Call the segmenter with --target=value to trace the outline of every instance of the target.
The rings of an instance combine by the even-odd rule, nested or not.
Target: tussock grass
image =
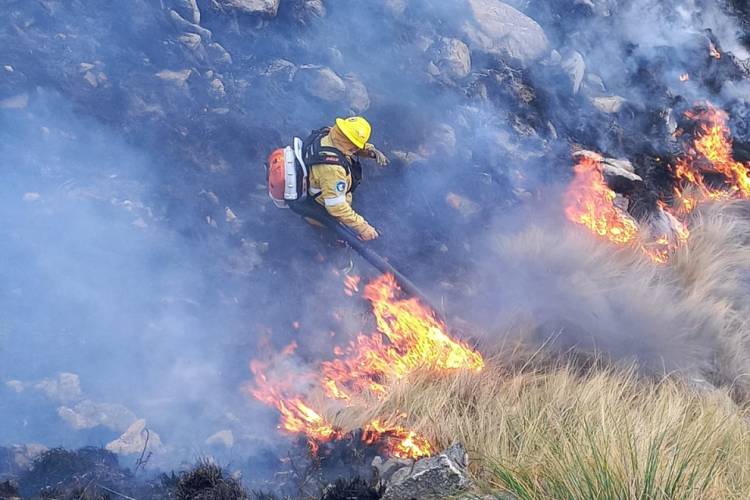
[[[487,251],[497,269],[482,267],[474,278],[484,293],[471,299],[490,327],[480,341],[484,353],[497,353],[482,372],[438,373],[423,371],[391,383],[384,400],[365,395],[348,409],[329,412],[328,418],[344,429],[354,429],[374,419],[405,415],[404,425],[429,438],[439,450],[461,440],[474,458],[470,468],[479,485],[508,492],[522,499],[750,499],[750,247],[750,201],[722,203],[703,207],[690,220],[691,239],[663,266],[654,266],[640,253],[628,248],[616,249],[570,231],[549,231],[533,227],[511,236],[501,236]]]
[[[512,369],[494,360],[482,372],[443,374],[423,372],[392,384],[386,400],[364,399],[356,406],[332,416],[338,425],[353,429],[374,418],[406,413],[408,426],[430,438],[440,450],[457,440],[464,443],[473,459],[470,467],[479,484],[491,489],[508,491],[523,499],[662,499],[746,498],[750,489],[750,427],[747,413],[736,406],[726,391],[697,392],[675,379],[643,380],[633,371],[591,365],[585,372],[569,364],[552,369]]]

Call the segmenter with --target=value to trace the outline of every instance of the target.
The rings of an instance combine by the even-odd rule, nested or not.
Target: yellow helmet
[[[336,118],[336,124],[340,131],[356,146],[360,149],[364,148],[371,134],[371,126],[365,118],[357,116],[344,119],[340,118]]]

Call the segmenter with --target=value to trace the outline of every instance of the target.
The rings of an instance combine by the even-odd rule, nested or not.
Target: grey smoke
[[[0,67],[0,203],[5,237],[0,239],[0,381],[0,405],[0,443],[103,444],[119,436],[125,423],[70,428],[71,415],[113,404],[158,433],[174,462],[216,448],[214,436],[232,436],[235,458],[277,443],[274,414],[243,393],[249,359],[298,341],[298,365],[310,367],[356,333],[369,330],[364,302],[344,296],[340,275],[350,269],[367,277],[373,272],[353,254],[289,214],[274,209],[265,197],[261,164],[270,150],[339,116],[363,111],[375,125],[373,141],[395,160],[387,170],[366,165],[366,181],[356,196],[357,208],[383,232],[384,239],[373,244],[432,294],[449,313],[473,311],[467,319],[502,331],[520,308],[531,312],[547,332],[560,332],[559,345],[593,347],[671,369],[700,370],[708,366],[702,341],[669,351],[670,337],[648,336],[666,323],[686,339],[699,334],[677,313],[646,308],[635,297],[652,283],[646,278],[609,276],[607,248],[592,244],[554,215],[555,189],[569,179],[571,141],[614,156],[629,156],[643,144],[671,145],[666,119],[653,121],[650,115],[709,97],[727,103],[743,96],[744,82],[718,78],[718,90],[696,78],[685,86],[676,79],[686,66],[717,68],[706,53],[706,27],[730,50],[744,58],[735,21],[712,2],[514,1],[514,16],[536,35],[534,48],[512,39],[509,46],[531,50],[513,61],[499,44],[488,52],[468,2],[326,2],[324,12],[310,2],[282,1],[276,18],[254,17],[204,1],[125,2],[103,9],[94,1],[5,2],[2,12]],[[532,251],[486,251],[488,234],[504,237],[541,220],[557,253],[534,260]],[[64,404],[34,390],[16,390],[43,380],[58,380],[62,372],[79,376],[80,399]],[[650,288],[651,302],[673,303],[675,290],[660,283]],[[591,103],[596,99],[622,99],[622,114],[610,115]],[[449,193],[466,200],[467,211],[454,209]],[[465,282],[479,284],[467,308]],[[465,72],[464,43],[471,49],[469,75]],[[584,276],[593,265],[605,276]],[[589,250],[596,262],[580,257]],[[576,278],[583,289],[568,286]]]

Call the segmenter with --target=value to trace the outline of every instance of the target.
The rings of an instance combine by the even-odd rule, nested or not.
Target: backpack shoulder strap
[[[325,127],[313,131],[303,143],[303,160],[309,169],[318,164],[329,164],[342,166],[349,176],[351,171],[351,167],[350,162],[341,151],[333,147],[325,146],[321,146],[321,139],[330,132],[330,127]]]

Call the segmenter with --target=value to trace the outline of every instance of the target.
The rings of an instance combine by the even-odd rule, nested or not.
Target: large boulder
[[[220,7],[237,10],[241,12],[252,14],[258,14],[266,16],[273,17],[277,14],[280,2],[280,0],[215,0]]]
[[[541,26],[534,20],[507,4],[497,0],[469,0],[470,10],[473,18],[464,24],[463,31],[471,49],[495,55],[516,61],[523,66],[525,66],[546,54],[549,48],[549,42]]]

